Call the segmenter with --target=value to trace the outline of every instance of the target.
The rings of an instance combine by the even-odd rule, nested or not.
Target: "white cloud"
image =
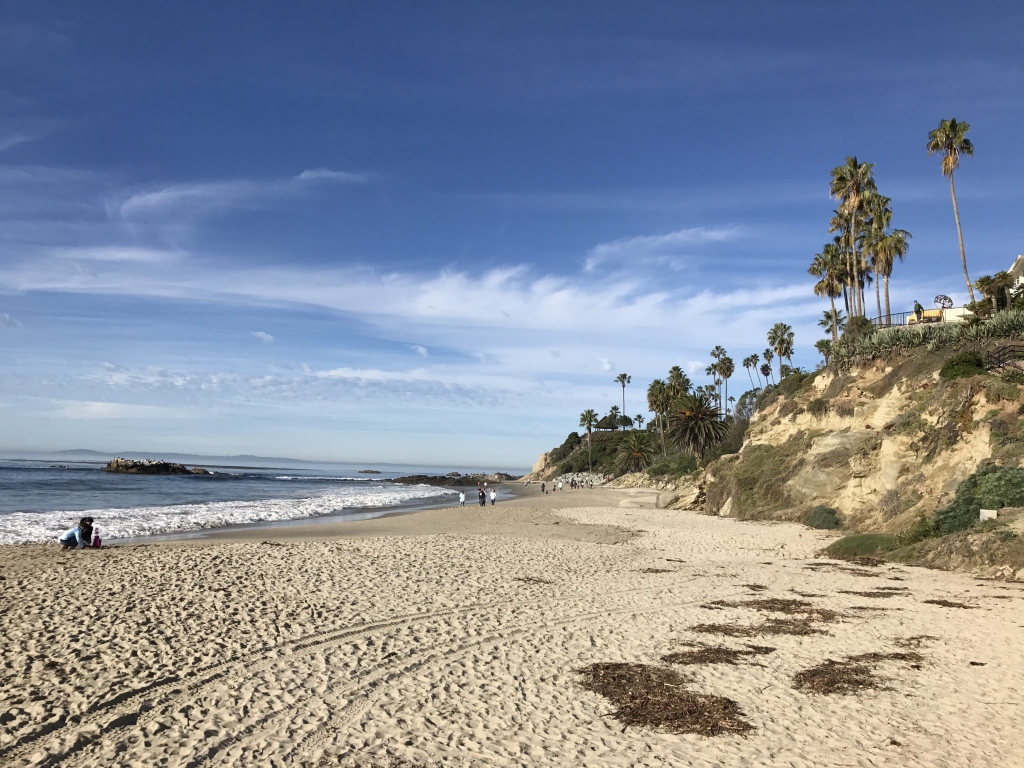
[[[31,141],[36,138],[36,136],[24,134],[9,134],[4,136],[0,136],[0,152],[6,151],[8,149],[19,144]]]
[[[180,252],[146,248],[109,246],[110,247],[84,247],[80,248],[66,247],[48,249],[49,253],[59,258],[90,261],[129,262],[160,262],[173,260],[183,256]]]
[[[5,312],[0,312],[0,327],[15,327],[21,325],[11,315]]]
[[[697,244],[723,242],[736,239],[740,233],[740,229],[736,227],[715,229],[699,227],[678,230],[663,235],[641,236],[620,239],[595,246],[589,253],[585,262],[585,270],[592,271],[599,265],[612,263],[618,266],[631,264],[637,260],[664,260],[665,257],[682,255],[682,247]]]
[[[265,343],[273,343],[275,338],[271,335],[262,331],[256,331],[251,334]]]
[[[429,355],[428,351],[425,347],[418,345],[411,345],[410,348],[418,354],[423,357],[428,357]]]
[[[113,402],[74,400],[54,400],[53,403],[56,408],[56,415],[62,418],[76,420],[111,419],[148,419],[195,418],[196,414],[189,409]]]
[[[613,366],[613,362],[605,358],[597,358],[602,370],[607,371],[611,370]]]
[[[318,168],[305,171],[291,178],[263,181],[240,179],[172,184],[132,194],[125,199],[113,203],[107,209],[126,220],[165,215],[206,214],[226,209],[259,206],[269,199],[296,195],[314,183],[326,181],[349,184],[366,183],[374,177],[368,173],[355,173]]]

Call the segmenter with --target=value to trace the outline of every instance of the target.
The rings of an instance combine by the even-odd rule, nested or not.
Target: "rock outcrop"
[[[190,469],[182,464],[149,459],[139,460],[131,460],[118,457],[110,461],[105,467],[105,471],[115,473],[158,475],[211,475],[209,471],[200,467]]]

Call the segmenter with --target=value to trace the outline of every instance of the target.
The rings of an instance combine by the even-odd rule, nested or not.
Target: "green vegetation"
[[[975,298],[968,273],[962,232],[953,178],[954,172],[959,166],[960,155],[973,156],[974,152],[973,143],[965,137],[970,128],[968,123],[958,122],[955,118],[941,121],[938,128],[928,133],[927,151],[929,155],[938,153],[942,155],[941,168],[943,174],[949,177],[950,188],[958,236],[963,271],[971,301]]]
[[[807,526],[811,528],[825,530],[834,530],[839,529],[844,525],[836,510],[825,505],[819,505],[815,507],[805,516],[804,521]]]
[[[694,472],[698,467],[697,459],[689,453],[680,453],[662,460],[647,469],[647,474],[653,478],[669,480],[674,480]]]
[[[710,395],[703,393],[694,393],[684,395],[675,401],[669,414],[667,436],[674,445],[698,457],[702,457],[709,448],[722,440],[728,430],[728,426],[712,403]]]
[[[836,540],[824,550],[825,554],[836,559],[849,560],[864,556],[877,556],[895,549],[898,545],[896,538],[890,534],[853,534]]]
[[[985,374],[984,360],[978,352],[971,350],[966,350],[952,356],[945,362],[940,370],[940,375],[943,379],[950,380]]]
[[[811,439],[806,433],[799,433],[795,437],[778,446],[765,444],[748,446],[744,451],[742,460],[716,465],[715,481],[709,484],[706,491],[709,502],[713,508],[720,507],[728,498],[732,498],[739,516],[747,517],[783,507],[790,503],[785,491],[785,485],[803,465],[805,455]]]
[[[980,509],[998,509],[1008,506],[1015,507],[1024,506],[1024,469],[1013,467],[1001,467],[992,465],[979,470],[959,484],[953,501],[946,507],[935,514],[934,531],[936,535],[942,535],[970,528],[978,522]]]
[[[807,411],[816,418],[820,418],[826,415],[829,410],[829,402],[823,398],[819,397],[811,400],[807,406]]]
[[[653,460],[653,454],[646,434],[635,430],[628,433],[620,443],[618,451],[615,457],[615,467],[621,473],[639,472],[650,466]]]

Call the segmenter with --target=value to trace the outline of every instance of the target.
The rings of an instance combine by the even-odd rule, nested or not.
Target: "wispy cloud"
[[[284,179],[267,180],[237,179],[173,184],[138,191],[124,198],[114,200],[107,208],[124,220],[164,215],[209,214],[228,209],[260,206],[269,199],[296,195],[318,183],[365,184],[375,177],[369,172],[356,173],[318,168],[304,171],[296,176]]]
[[[411,345],[410,348],[422,357],[429,357],[429,352],[425,347],[418,345]]]
[[[59,416],[66,419],[78,420],[105,419],[157,419],[180,418],[195,418],[196,414],[188,408],[171,408],[159,406],[130,404],[113,402],[74,400],[56,400],[52,402]]]
[[[251,332],[254,337],[264,342],[269,344],[274,342],[274,337],[266,332],[260,331]]]
[[[716,243],[734,240],[739,236],[741,231],[738,227],[722,228],[695,227],[682,229],[660,235],[647,235],[619,239],[595,246],[589,253],[585,262],[585,269],[592,272],[597,266],[611,263],[615,266],[633,266],[638,260],[663,262],[667,257],[678,257],[683,255],[685,247],[697,244]]]
[[[7,327],[16,327],[20,325],[18,321],[9,314],[5,312],[0,312],[0,328]]]
[[[125,262],[148,263],[164,262],[177,259],[183,256],[182,252],[136,247],[124,247],[112,246],[110,247],[65,247],[48,249],[48,253],[59,258],[77,260],[108,262]]]
[[[37,136],[25,134],[16,133],[14,134],[0,135],[0,152],[6,151],[8,149],[17,145],[34,140]]]

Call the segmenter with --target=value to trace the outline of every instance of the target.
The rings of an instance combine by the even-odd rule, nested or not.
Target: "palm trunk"
[[[838,341],[838,326],[836,310],[834,298],[830,294],[830,299],[832,310],[832,331],[833,341]]]
[[[667,457],[667,451],[665,439],[665,431],[663,415],[659,413],[658,416],[660,423],[660,428],[661,438],[663,449],[663,457]]]
[[[878,276],[876,275],[875,283],[876,297],[876,303],[878,312],[879,324],[881,324],[881,319],[882,315],[879,282]]]
[[[966,283],[971,302],[975,302],[975,297],[973,293],[973,288],[969,276],[966,261],[962,231],[957,202],[952,171],[949,173],[951,193],[959,242],[961,259]]]
[[[885,309],[886,325],[891,326],[891,316],[889,290],[889,277],[887,274],[884,278]]]
[[[728,378],[726,378],[724,382],[725,386],[725,399],[726,415],[728,415]]]
[[[747,368],[748,372],[748,377],[751,382],[752,388],[753,389],[755,385],[754,386],[753,378],[750,374],[750,369],[749,367]]]
[[[588,461],[589,471],[592,472],[592,433],[590,428],[588,426]]]
[[[846,313],[848,318],[851,316],[849,298],[846,285],[843,285],[843,296]]]

